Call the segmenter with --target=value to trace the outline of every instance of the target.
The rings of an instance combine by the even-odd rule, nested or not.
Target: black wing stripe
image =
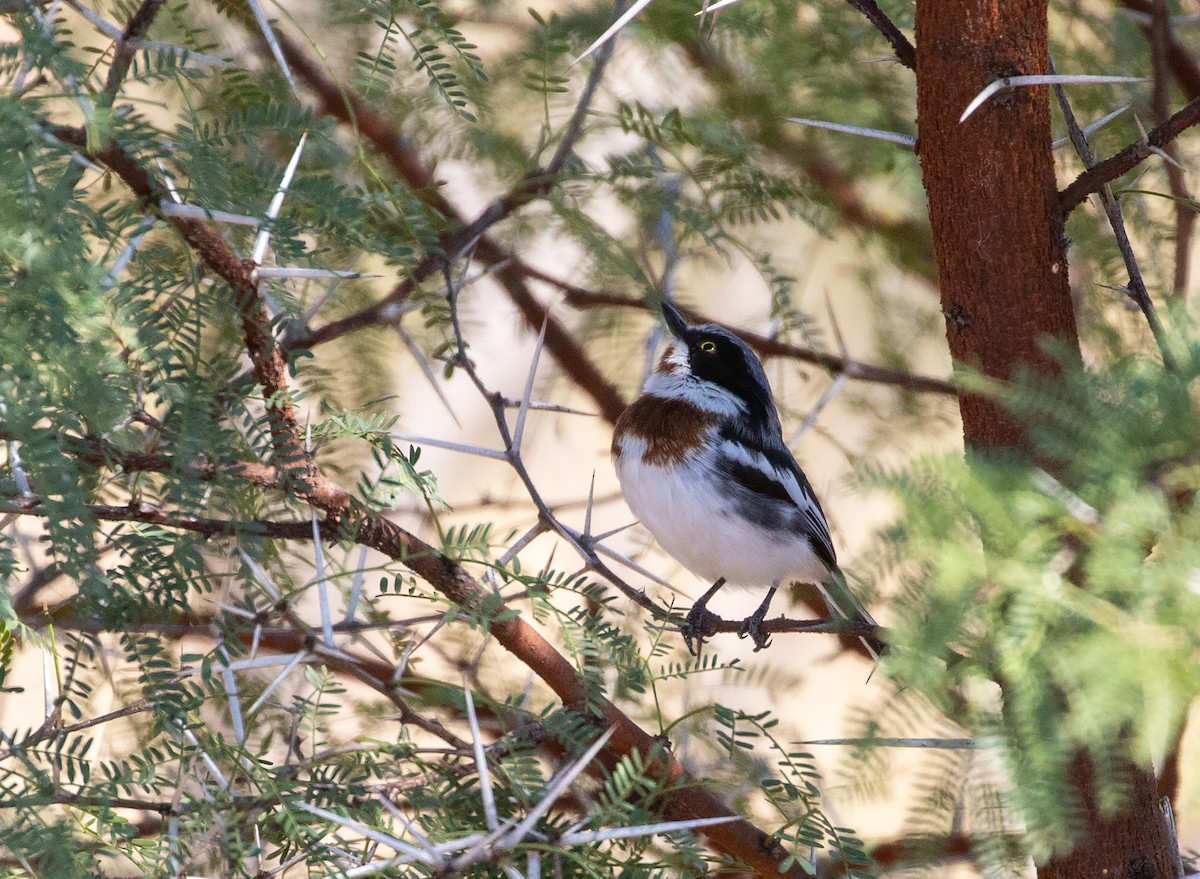
[[[760,467],[727,457],[721,462],[725,472],[744,489],[763,498],[784,503],[799,514],[802,526],[817,557],[831,570],[837,570],[836,554],[824,515],[808,481],[793,459],[789,458],[789,470],[796,480],[806,504],[799,505],[782,480]]]
[[[783,502],[795,508],[795,503],[784,484],[759,468],[742,462],[727,459],[724,463],[727,473],[740,485],[753,493]]]

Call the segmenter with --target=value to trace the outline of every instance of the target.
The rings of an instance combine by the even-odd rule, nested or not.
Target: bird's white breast
[[[711,581],[724,576],[730,583],[745,586],[767,586],[780,581],[822,582],[830,574],[813,550],[806,534],[765,529],[739,516],[721,482],[710,453],[703,445],[677,461],[660,464],[644,461],[647,444],[641,437],[627,435],[620,440],[620,453],[613,458],[624,495],[633,513],[670,555],[698,576]]]

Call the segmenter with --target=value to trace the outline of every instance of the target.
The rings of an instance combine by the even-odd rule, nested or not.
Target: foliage
[[[839,401],[872,414],[852,443],[820,437],[899,506],[870,576],[898,580],[892,655],[874,675],[897,686],[864,722],[871,736],[935,727],[977,740],[1000,765],[976,774],[958,751],[929,762],[904,841],[928,841],[966,813],[979,864],[1010,870],[1071,840],[1065,759],[1082,745],[1101,766],[1128,752],[1145,759],[1175,746],[1197,686],[1196,333],[1179,313],[1177,372],[1164,371],[1134,320],[1091,289],[1080,300],[1095,367],[996,388],[1055,467],[949,453],[893,469],[874,462],[917,445],[901,439],[952,417],[944,391],[912,391],[911,326],[930,326],[887,288],[895,277],[922,284],[932,263],[917,167],[906,153],[782,122],[808,116],[909,132],[915,95],[895,66],[862,64],[886,51],[875,30],[849,4],[745,0],[696,26],[695,4],[657,0],[621,35],[617,58],[571,62],[610,22],[610,4],[515,14],[489,1],[387,0],[297,8],[273,24],[286,39],[267,46],[252,7],[230,0],[204,7],[171,0],[135,44],[116,45],[135,7],[0,3],[14,35],[0,46],[0,578],[0,871],[4,876],[265,875],[683,876],[746,870],[740,855],[704,841],[715,823],[667,822],[685,796],[712,793],[765,831],[760,854],[782,870],[874,875],[879,868],[808,750],[788,698],[802,672],[720,656],[684,657],[670,593],[631,587],[608,564],[640,549],[633,538],[596,536],[590,488],[562,486],[548,464],[565,453],[545,424],[574,431],[572,407],[596,410],[632,391],[644,358],[643,305],[713,278],[740,291],[715,301],[718,318],[756,297],[774,327],[772,373],[792,429],[864,375],[809,290],[811,262],[777,245],[803,225],[858,249],[854,272],[879,314],[860,316],[885,377]],[[1092,72],[1147,74],[1147,54],[1127,21],[1056,9],[1056,61]],[[1090,215],[1071,219],[1077,271],[1113,281],[1119,272]],[[1147,196],[1130,205],[1146,242],[1169,238],[1168,201]],[[517,620],[548,640],[542,667],[515,659],[505,626]],[[497,414],[495,430],[440,439],[467,399]],[[888,748],[861,749],[846,786],[871,794]],[[269,248],[249,300],[234,276],[269,232]],[[492,332],[511,318],[546,332],[543,350]],[[617,717],[645,731],[653,746],[616,751]],[[387,554],[367,538],[397,521],[413,539]],[[748,683],[769,697],[771,710],[748,709],[724,687]],[[301,137],[307,142],[281,209],[270,207]],[[1126,118],[1097,137],[1103,149],[1138,137]],[[542,305],[540,283],[556,287],[579,317]],[[1121,100],[1111,91],[1080,97],[1082,116]],[[816,403],[790,392],[803,378],[823,383]],[[332,482],[346,493],[336,512],[319,499]],[[268,355],[278,355],[283,387],[267,386]],[[1105,803],[1118,802],[1124,780],[1108,774]],[[812,364],[843,364],[828,382]],[[459,601],[446,582],[476,589]]]
[[[956,720],[971,737],[996,743],[1003,760],[1006,803],[1023,818],[1028,849],[1039,858],[1070,849],[1082,804],[1069,800],[1073,756],[1082,748],[1102,770],[1130,754],[1146,764],[1175,748],[1200,685],[1196,662],[1200,601],[1194,585],[1198,564],[1195,448],[1200,429],[1194,391],[1200,368],[1195,328],[1185,317],[1177,328],[1187,347],[1174,373],[1140,354],[1127,356],[1099,370],[1084,368],[1066,352],[1061,353],[1062,377],[1053,380],[1031,375],[1005,386],[972,377],[968,384],[999,398],[1029,425],[1044,469],[1015,456],[990,453],[930,457],[900,471],[876,468],[862,472],[865,487],[889,492],[903,507],[879,554],[904,585],[896,599],[895,654],[889,670],[911,693]],[[1129,780],[1116,771],[1098,773],[1100,804],[1110,810],[1120,806]]]

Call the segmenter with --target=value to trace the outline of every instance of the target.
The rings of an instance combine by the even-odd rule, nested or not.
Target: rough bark
[[[958,2],[918,2],[916,19],[919,152],[927,195],[949,345],[956,362],[975,366],[991,377],[1008,378],[1018,366],[1051,371],[1055,364],[1040,347],[1046,335],[1076,345],[1076,327],[1070,299],[1050,141],[1050,114],[1046,87],[1022,88],[998,94],[961,124],[958,118],[976,94],[998,77],[1046,73],[1046,4],[1035,0],[973,0]],[[976,395],[962,393],[960,400],[967,443],[982,446],[1010,446],[1020,443],[1020,429],[997,404]]]
[[[919,152],[927,195],[949,346],[955,360],[1003,380],[1022,368],[1051,373],[1058,367],[1042,347],[1048,336],[1078,351],[1077,331],[1069,290],[1052,156],[1048,93],[1045,87],[1022,88],[999,93],[961,124],[958,118],[977,93],[998,77],[1047,73],[1047,5],[1045,0],[918,0],[916,10]],[[1177,876],[1170,826],[1161,812],[1152,773],[1130,765],[1131,801],[1117,815],[1101,816],[1095,806],[1091,765],[1081,753],[1072,767],[1072,782],[1085,819],[1083,834],[1073,852],[1039,866],[1039,879],[1166,879]],[[1022,428],[996,403],[973,394],[959,393],[966,445],[977,448],[1022,448]]]
[[[1071,768],[1077,795],[1082,800],[1086,834],[1071,853],[1053,858],[1038,868],[1038,879],[1175,879],[1182,875],[1177,846],[1170,822],[1166,816],[1154,774],[1146,768],[1130,767],[1130,799],[1121,811],[1113,815],[1102,815],[1095,800],[1091,765],[1085,754],[1078,754]]]

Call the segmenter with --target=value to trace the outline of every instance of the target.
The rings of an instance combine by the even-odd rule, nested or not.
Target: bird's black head
[[[753,422],[764,425],[776,423],[778,418],[767,377],[760,361],[748,345],[728,330],[712,324],[689,326],[677,309],[665,300],[662,305],[665,322],[672,335],[686,348],[689,371],[694,378],[711,383],[730,392],[745,404]]]

